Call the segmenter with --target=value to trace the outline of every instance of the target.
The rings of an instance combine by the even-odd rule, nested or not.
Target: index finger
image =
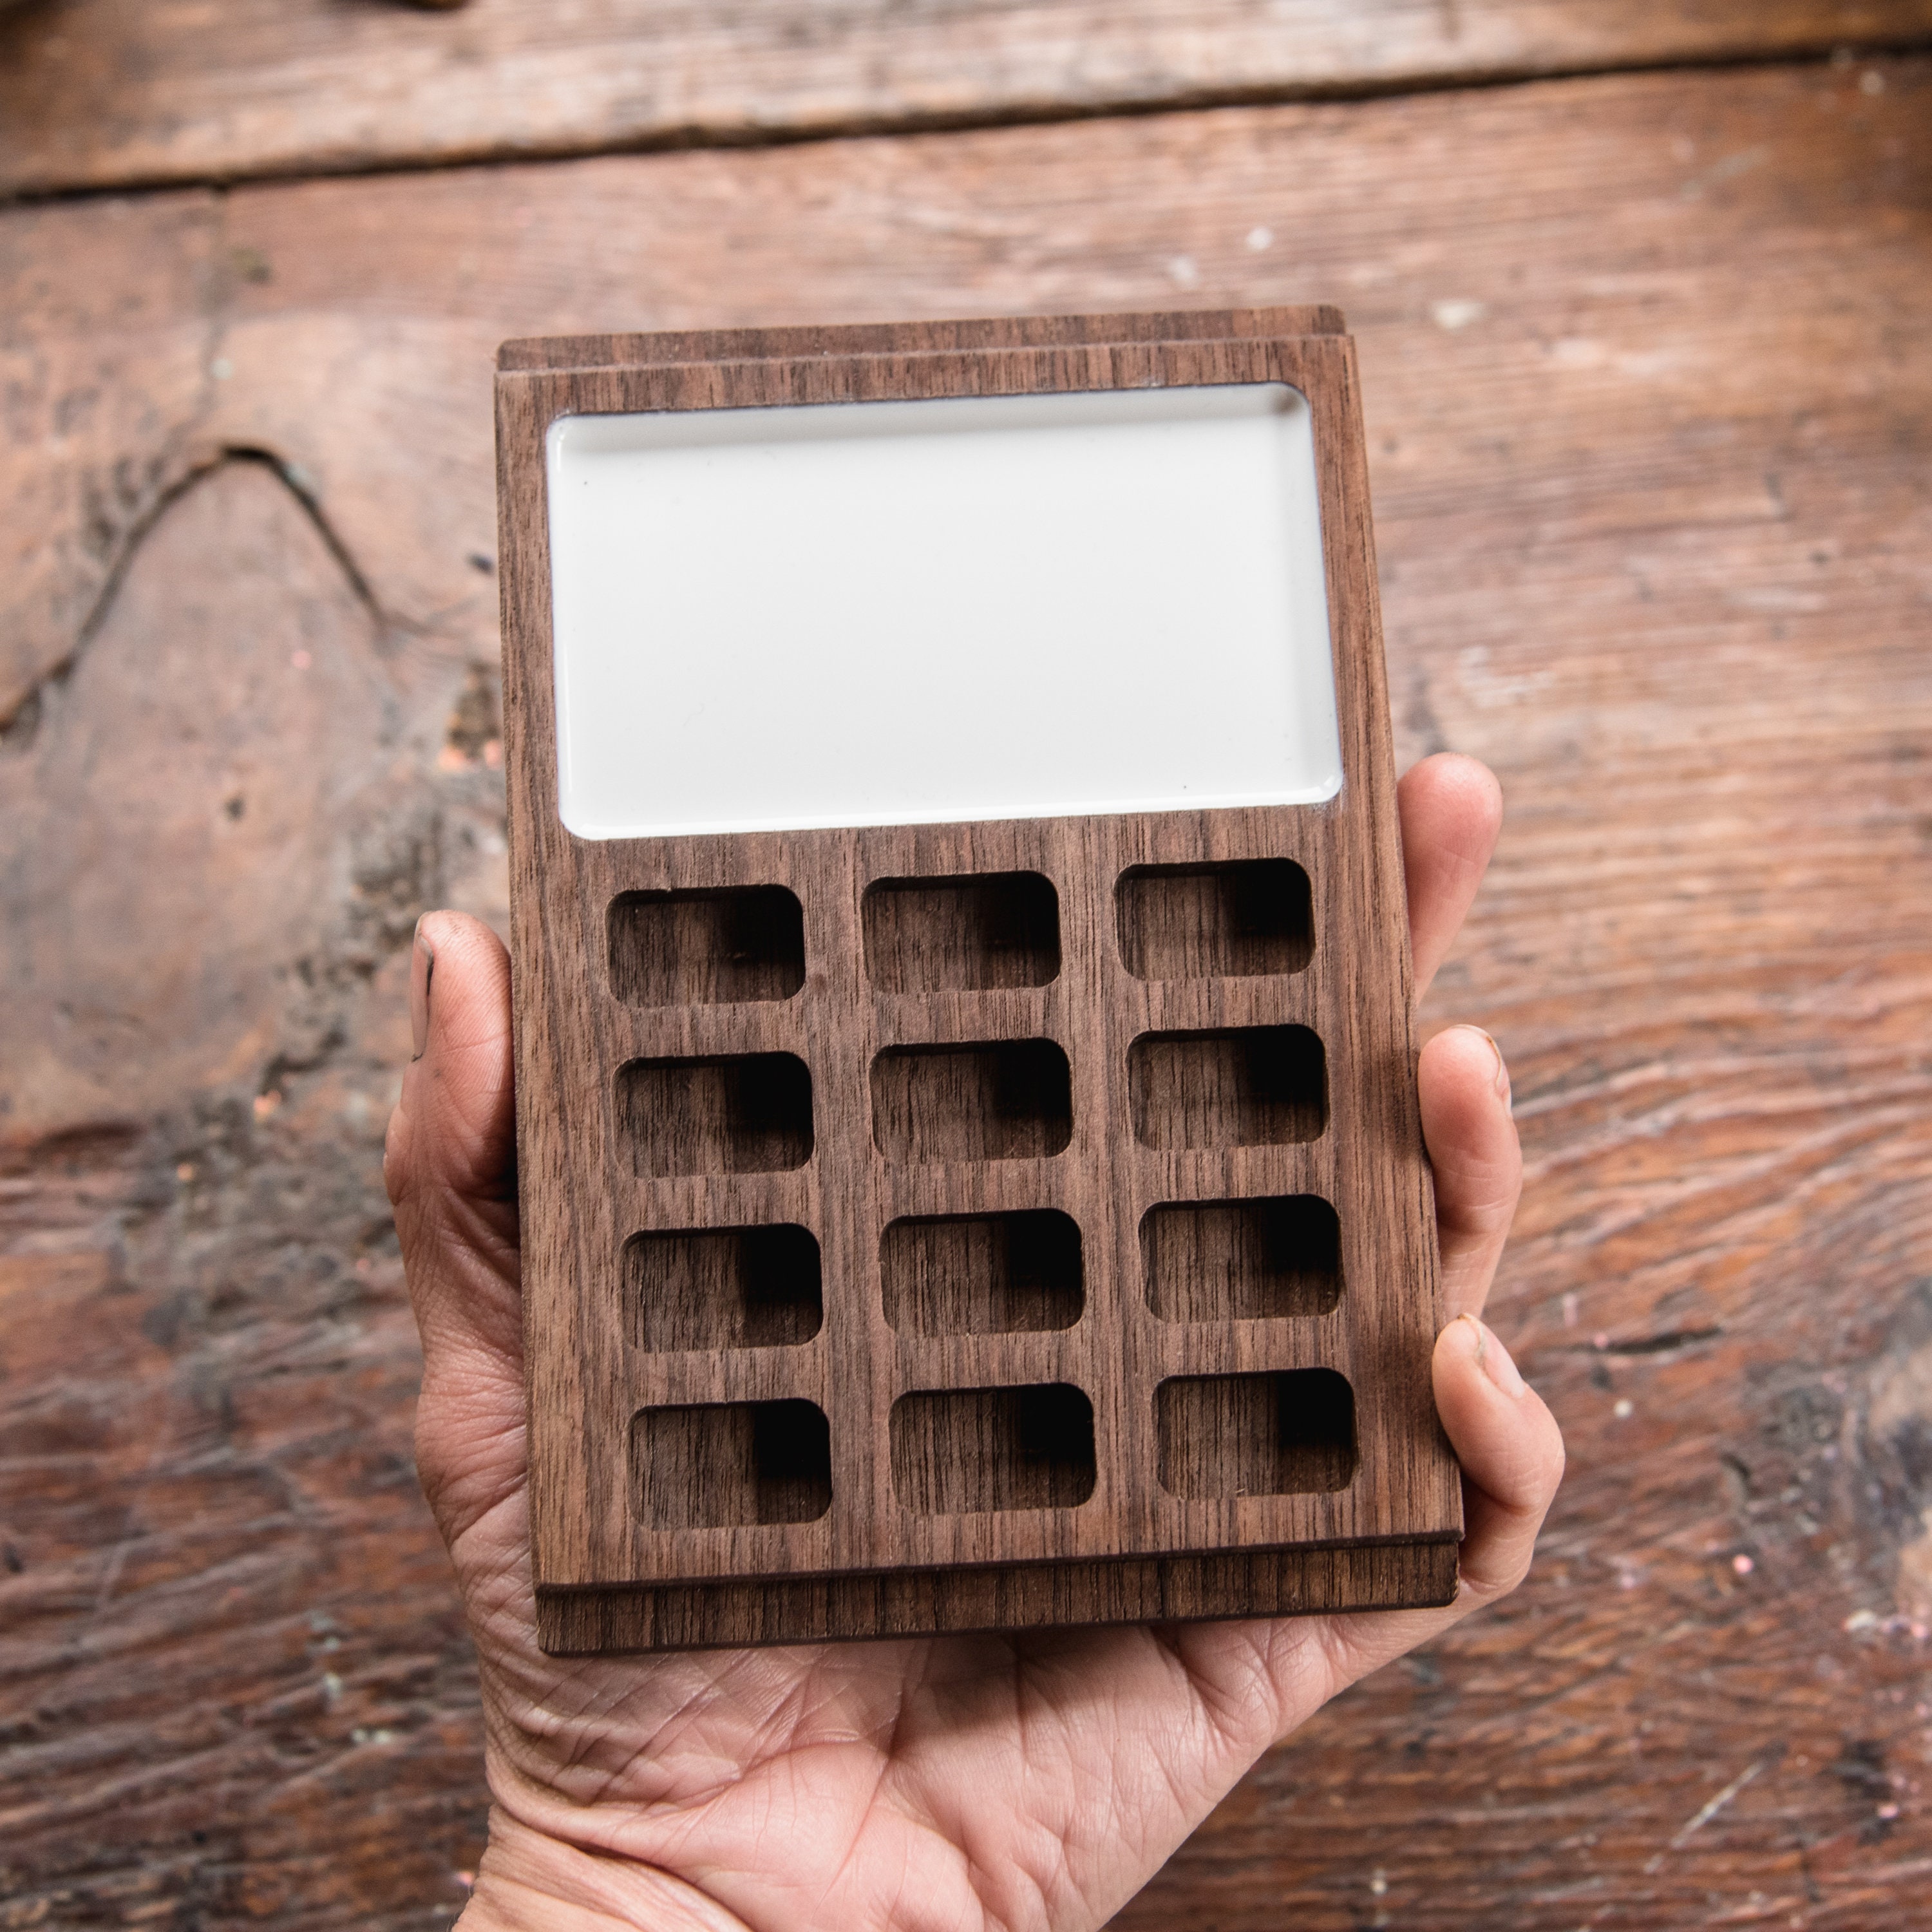
[[[1478,760],[1460,754],[1440,754],[1424,760],[1402,777],[1397,790],[1417,999],[1424,994],[1466,917],[1493,852],[1502,824],[1502,790],[1492,773]]]

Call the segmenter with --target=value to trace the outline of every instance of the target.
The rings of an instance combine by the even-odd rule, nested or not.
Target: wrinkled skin
[[[502,1926],[810,1928],[1091,1928],[1138,1890],[1257,1758],[1341,1690],[1510,1591],[1522,1580],[1563,1466],[1556,1424],[1479,1317],[1516,1203],[1522,1168],[1502,1057],[1485,1033],[1454,1027],[1432,1040],[1419,1063],[1423,1119],[1436,1181],[1448,1312],[1432,1361],[1438,1409],[1464,1470],[1466,1522],[1457,1600],[1438,1610],[587,1660],[550,1659],[536,1646],[529,1549],[508,959],[499,940],[476,920],[438,912],[420,926],[412,996],[417,1047],[389,1132],[386,1166],[425,1354],[416,1436],[421,1478],[453,1559],[479,1657],[492,1808],[490,1841],[463,1924],[471,1932]],[[1444,756],[1417,766],[1400,794],[1418,986],[1426,986],[1472,903],[1501,823],[1498,789],[1482,766]]]

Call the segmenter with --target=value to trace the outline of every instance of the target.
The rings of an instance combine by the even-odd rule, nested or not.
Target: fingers
[[[1338,1617],[1321,1634],[1326,1669],[1315,1702],[1327,1698],[1514,1589],[1528,1573],[1537,1538],[1564,1472],[1564,1450],[1558,1424],[1540,1397],[1524,1382],[1500,1340],[1472,1316],[1452,1319],[1438,1340],[1431,1366],[1438,1414],[1462,1470],[1465,1528],[1459,1554],[1459,1588],[1455,1601],[1442,1609]]]
[[[1560,1430],[1545,1403],[1524,1381],[1498,1338],[1473,1316],[1453,1319],[1438,1340],[1432,1364],[1438,1412],[1463,1471],[1466,1520],[1460,1565],[1461,1590],[1456,1608],[1462,1614],[1516,1588],[1528,1570],[1537,1535],[1562,1478],[1565,1458]]]
[[[488,926],[468,915],[441,911],[428,914],[418,922],[412,954],[410,1004],[414,1053],[386,1148],[385,1172],[394,1204],[447,1192],[464,1200],[499,1203],[514,1193],[514,1141],[511,1066],[510,967],[505,946]]]
[[[1437,1035],[1423,1048],[1418,1073],[1424,1135],[1434,1173],[1445,1309],[1450,1316],[1479,1313],[1484,1304],[1519,1201],[1522,1173],[1520,1146],[1510,1113],[1508,1076],[1499,1050],[1487,1034],[1474,1027],[1459,1025]]]
[[[1434,1173],[1445,1305],[1452,1318],[1438,1340],[1432,1365],[1437,1409],[1463,1471],[1465,1524],[1456,1602],[1440,1610],[1336,1618],[1322,1633],[1325,1697],[1514,1588],[1527,1571],[1535,1540],[1563,1472],[1564,1448],[1553,1416],[1519,1375],[1502,1344],[1479,1320],[1520,1196],[1522,1159],[1510,1111],[1509,1077],[1499,1048],[1481,1029],[1459,1025],[1431,1040],[1419,1058],[1418,1089],[1424,1136]],[[1466,914],[1492,851],[1501,824],[1501,792],[1492,773],[1474,760],[1444,754],[1424,761],[1402,779],[1399,796],[1418,998],[1427,988]]]
[[[1426,992],[1469,909],[1496,844],[1502,821],[1502,791],[1493,775],[1475,759],[1446,753],[1429,758],[1412,769],[1399,783],[1398,797],[1417,998]]]
[[[464,915],[437,911],[419,922],[410,994],[416,1058],[407,1068],[386,1144],[385,1169],[424,1349],[424,1373],[416,1430],[419,1473],[446,1538],[454,1543],[469,1523],[520,1481],[523,1471],[521,1302],[516,1204],[509,964],[502,944],[485,925]]]

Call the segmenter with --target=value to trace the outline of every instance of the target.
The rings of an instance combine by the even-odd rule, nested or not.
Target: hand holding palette
[[[558,340],[506,345],[496,395],[532,1542],[542,1641],[572,1653],[1441,1604],[1455,1593],[1460,1492],[1430,1390],[1438,1300],[1432,1202],[1417,1115],[1406,914],[1354,357],[1333,310],[1303,310]]]

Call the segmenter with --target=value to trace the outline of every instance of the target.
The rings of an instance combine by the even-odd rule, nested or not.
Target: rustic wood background
[[[1932,1881],[1932,5],[1922,0],[745,0],[411,10],[377,0],[26,0],[0,17],[0,893],[4,970],[0,1318],[0,1927],[434,1928],[460,1910],[484,1815],[472,1659],[410,1453],[417,1353],[378,1172],[381,1131],[406,1048],[406,945],[424,905],[505,912],[490,426],[490,352],[510,334],[1113,307],[1339,302],[1360,339],[1401,754],[1455,745],[1496,765],[1511,811],[1492,883],[1425,1012],[1488,1025],[1511,1054],[1530,1184],[1493,1316],[1563,1420],[1573,1462],[1531,1583],[1508,1606],[1348,1696],[1256,1769],[1123,1918],[1128,1927],[1518,1929],[1906,1924]]]

